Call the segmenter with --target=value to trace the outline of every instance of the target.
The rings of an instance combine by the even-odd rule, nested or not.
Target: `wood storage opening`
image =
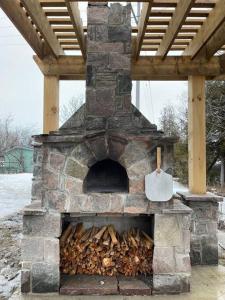
[[[90,275],[112,277],[124,276],[128,278],[139,277],[151,277],[152,273],[152,262],[154,245],[153,238],[154,215],[148,216],[94,216],[75,217],[65,216],[63,224],[63,232],[60,241],[60,267],[61,275],[77,278],[81,275]]]

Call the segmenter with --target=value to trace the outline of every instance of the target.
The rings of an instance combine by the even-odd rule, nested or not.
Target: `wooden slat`
[[[180,0],[154,0],[153,7],[176,7],[179,1]],[[196,0],[193,6],[193,7],[200,8],[213,8],[215,6],[216,0]]]
[[[63,0],[39,0],[40,3],[42,7],[65,7],[66,5],[65,6],[65,1]]]
[[[58,56],[63,54],[63,50],[61,48],[59,43],[48,22],[44,12],[39,3],[35,0],[21,0],[22,5],[24,6],[30,16],[46,42],[51,50],[53,55],[57,57]]]
[[[150,14],[151,17],[172,17],[174,13],[174,10],[168,10],[159,9],[155,10],[152,10]],[[207,17],[211,10],[192,10],[186,15],[189,17],[203,18]]]
[[[157,52],[157,55],[164,57],[165,57],[169,50],[180,29],[185,22],[185,20],[195,0],[184,0],[179,2],[177,6],[171,21],[166,32],[164,37],[159,48]]]
[[[167,80],[187,80],[189,75],[205,75],[208,80],[220,75],[225,74],[225,66],[223,70],[222,65],[221,65],[224,61],[221,62],[220,57],[214,57],[209,60],[192,60],[188,57],[172,56],[167,56],[163,61],[160,57],[153,56],[139,57],[139,60],[132,59],[132,63],[131,67],[132,71],[131,74],[132,80],[156,80],[160,79]],[[68,79],[81,80],[85,79],[85,64],[82,56],[66,56],[64,55],[55,60],[51,60],[47,58],[40,60],[37,56],[33,57],[44,75],[56,75],[61,78]]]
[[[217,30],[221,27],[220,26],[224,27],[225,17],[225,1],[223,0],[218,0],[215,7],[211,12],[201,28],[191,43],[184,52],[183,55],[192,56],[190,57],[194,58],[206,44]],[[221,31],[224,32],[224,30]],[[214,47],[213,44],[212,47]],[[214,52],[213,48],[212,49]]]
[[[51,17],[53,18],[48,18],[49,23],[52,25],[60,25],[58,24],[63,25],[68,25],[72,24],[71,21],[72,20],[68,17],[69,18],[61,18]]]
[[[0,1],[0,6],[5,13],[19,31],[34,51],[40,58],[43,58],[45,54],[44,51],[45,44],[41,39],[36,30],[33,26],[30,21],[27,17],[25,12],[21,6],[20,7],[20,3],[18,0],[14,0],[6,1],[2,0],[4,1]]]
[[[158,26],[156,25],[166,26],[170,25],[173,21],[172,22],[173,18],[156,18],[154,19],[149,19],[147,23],[147,25]],[[204,23],[204,19],[195,18],[191,19],[190,18],[185,20],[184,25],[194,25],[192,26],[202,25]],[[187,1],[195,1],[193,0],[184,0]],[[181,16],[180,13],[179,15]]]
[[[60,9],[44,9],[45,15],[48,16],[60,16],[62,17],[70,15],[68,14],[68,10],[66,8],[62,8]]]
[[[136,42],[135,58],[138,59],[140,52],[142,43],[148,23],[149,16],[152,8],[153,0],[151,0],[147,3],[143,3],[141,13],[138,24],[138,30]]]
[[[82,23],[79,9],[78,2],[76,2],[72,3],[66,0],[66,3],[67,7],[74,29],[76,35],[80,48],[82,54],[85,60],[86,56],[86,45],[85,40],[83,27]]]

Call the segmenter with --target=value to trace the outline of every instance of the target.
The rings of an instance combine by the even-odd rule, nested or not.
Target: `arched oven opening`
[[[90,169],[84,181],[84,193],[90,193],[92,192],[97,193],[125,193],[129,191],[129,180],[125,168],[117,162],[110,159],[106,159],[98,162],[93,165]]]

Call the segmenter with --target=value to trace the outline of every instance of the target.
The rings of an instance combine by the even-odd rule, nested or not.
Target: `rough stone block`
[[[87,48],[89,52],[89,41],[98,41],[107,42],[108,40],[108,28],[107,24],[103,24],[105,25],[88,25],[87,28]]]
[[[121,47],[120,52],[118,51],[113,52],[109,53],[109,66],[110,70],[115,71],[122,70],[122,71],[126,70],[129,71],[131,67],[131,62],[130,55],[128,54],[122,54],[121,52],[123,51],[123,47]],[[119,77],[118,80],[119,93],[129,93],[131,89],[131,79],[130,77],[123,78]],[[122,85],[124,84],[124,86],[122,89]]]
[[[22,255],[21,255],[23,260],[28,261],[38,262],[39,261],[43,261],[44,257],[44,241],[42,238],[36,237],[32,237],[30,238],[24,237],[21,242],[21,249]]]
[[[78,195],[71,195],[69,201],[67,209],[68,212],[92,212],[93,210],[93,206],[91,200],[92,199],[89,199],[87,194],[82,194]]]
[[[151,167],[149,159],[147,157],[143,159],[139,161],[138,161],[132,165],[127,169],[127,172],[129,179],[138,179],[143,178],[143,177],[151,172]]]
[[[23,234],[31,236],[55,237],[59,237],[61,234],[61,217],[59,213],[49,213],[42,216],[35,216],[25,215],[23,218]]]
[[[175,273],[176,269],[175,268],[174,249],[174,247],[154,247],[153,266],[153,270],[154,274],[160,274]]]
[[[155,275],[154,273],[153,278],[153,294],[175,294],[185,292],[189,292],[190,290],[190,276],[188,275],[182,275],[178,274],[174,275]]]
[[[84,179],[87,174],[88,170],[88,167],[79,163],[79,162],[74,160],[70,158],[66,160],[65,174],[70,176],[73,177],[78,178],[82,180]]]
[[[89,195],[89,197],[88,197],[92,203],[92,211],[98,213],[103,213],[110,212],[110,203],[111,205],[110,198],[110,194],[98,194],[92,193],[94,194]]]
[[[107,24],[108,22],[108,20],[109,8],[104,6],[100,7],[98,7],[92,6],[88,8],[88,13],[87,17],[88,21],[88,24],[92,25],[99,24]]]
[[[131,27],[126,25],[109,25],[108,30],[108,38],[110,42],[127,42],[131,40]]]
[[[125,19],[124,11],[120,4],[118,3],[113,3],[110,8],[109,14],[108,21],[110,25],[122,25],[124,23]]]
[[[84,165],[88,165],[93,164],[94,161],[95,163],[95,158],[94,158],[92,153],[90,149],[89,149],[85,143],[81,143],[76,146],[72,152],[71,156],[77,161]]]
[[[65,156],[61,154],[55,153],[51,153],[50,156],[50,164],[51,168],[52,168],[57,171],[62,171],[64,164],[65,160]]]
[[[111,57],[112,53],[118,53],[119,56],[125,57],[125,56],[121,54],[124,53],[124,44],[121,42],[115,43],[117,42],[111,43],[102,41],[102,42],[90,40],[88,40],[88,53],[102,53],[100,52],[110,53],[110,55]],[[124,57],[124,61],[129,67],[129,63],[127,63]],[[122,65],[117,68],[118,69],[122,69]],[[109,59],[110,67],[111,65],[110,61]],[[113,59],[112,57],[111,60]],[[109,58],[110,60],[110,56]],[[130,59],[129,60],[130,62]],[[128,70],[128,67],[127,68]]]
[[[97,161],[100,161],[106,159],[108,156],[107,141],[103,135],[92,138],[89,138],[87,141],[87,143],[89,147],[92,151]]]
[[[116,115],[118,114],[127,113],[131,113],[132,108],[131,101],[131,96],[129,95],[124,95],[120,96],[116,96],[115,99],[115,103]]]
[[[117,76],[117,89],[116,94],[119,95],[128,94],[128,96],[131,92],[132,87],[132,83],[131,78],[129,74],[121,74]],[[128,59],[127,60],[128,62]]]
[[[98,70],[101,70],[106,71],[108,66],[109,60],[109,54],[107,53],[89,53],[87,57],[87,65],[92,65],[94,67],[98,68]]]
[[[29,293],[31,289],[30,283],[30,279],[31,273],[30,275],[30,270],[24,269],[22,269],[21,272],[21,293]]]
[[[32,199],[41,199],[42,197],[42,191],[43,185],[41,184],[43,184],[41,179],[34,179],[32,182],[32,192],[31,190]]]
[[[51,209],[61,212],[63,212],[65,211],[66,201],[68,196],[67,196],[66,192],[64,192],[57,190],[51,190],[44,192],[44,197],[46,205]]]
[[[87,116],[85,121],[86,125],[86,130],[101,130],[106,128],[106,118],[102,117],[91,116]],[[95,162],[93,161],[94,162],[91,161],[88,166],[93,164]]]
[[[121,116],[109,117],[108,120],[108,127],[109,129],[124,128],[122,129],[127,128],[127,129],[130,128],[131,120],[131,115],[127,114],[123,116]]]
[[[67,191],[71,194],[81,194],[83,191],[83,181],[80,179],[68,177],[67,179],[66,177],[66,180],[65,187]]]
[[[118,161],[120,156],[123,154],[125,147],[127,143],[128,142],[124,139],[117,137],[111,137],[110,135],[108,139],[109,157],[112,159],[116,161]]]
[[[201,239],[202,258],[202,264],[205,265],[217,265],[218,263],[218,243],[217,236],[215,235],[213,236],[202,236]]]
[[[58,263],[58,265],[60,260],[59,247],[59,239],[55,238],[45,238],[44,241],[44,261],[47,263]]]
[[[49,293],[58,292],[59,290],[60,279],[59,272],[59,265],[57,264],[48,264],[44,262],[40,263],[34,263],[32,266],[32,292],[35,293]]]
[[[137,162],[145,158],[146,157],[148,157],[148,152],[146,148],[146,145],[140,142],[133,141],[129,143],[128,144],[125,148],[123,155],[120,157],[120,161],[126,168],[127,169],[132,165]]]
[[[136,214],[147,213],[148,207],[148,201],[145,195],[135,195],[129,194],[126,199],[125,202],[124,213]]]
[[[111,194],[110,199],[111,204],[110,207],[110,212],[113,213],[123,213],[124,211],[124,204],[127,196],[125,195],[127,194]]]
[[[145,191],[145,179],[143,178],[139,179],[133,179],[135,180],[131,179],[129,181],[129,193],[133,194],[144,193]]]
[[[33,177],[37,177],[41,178],[42,174],[42,167],[38,165],[35,165],[33,169]]]
[[[59,176],[58,174],[48,170],[49,169],[45,169],[43,172],[43,186],[44,184],[45,188],[50,189],[56,189],[58,188],[59,180]]]
[[[179,273],[186,273],[190,274],[191,272],[191,267],[190,258],[189,254],[182,254],[176,253],[176,250],[175,252],[175,258],[176,266],[175,271]]]
[[[164,215],[156,214],[155,217],[155,227],[154,240],[155,246],[161,247],[174,246],[178,246],[182,245],[183,240],[182,233],[182,225],[181,221],[180,216],[169,214],[171,215]]]

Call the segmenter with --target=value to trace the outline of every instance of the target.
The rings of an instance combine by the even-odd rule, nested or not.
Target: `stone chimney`
[[[87,25],[87,65],[86,94],[86,117],[90,121],[96,118],[100,120],[103,118],[109,121],[111,117],[115,121],[116,117],[123,116],[131,113],[132,108],[131,103],[131,87],[132,89],[131,72],[131,5],[123,6],[117,3],[113,4],[108,8],[107,2],[88,3]]]

